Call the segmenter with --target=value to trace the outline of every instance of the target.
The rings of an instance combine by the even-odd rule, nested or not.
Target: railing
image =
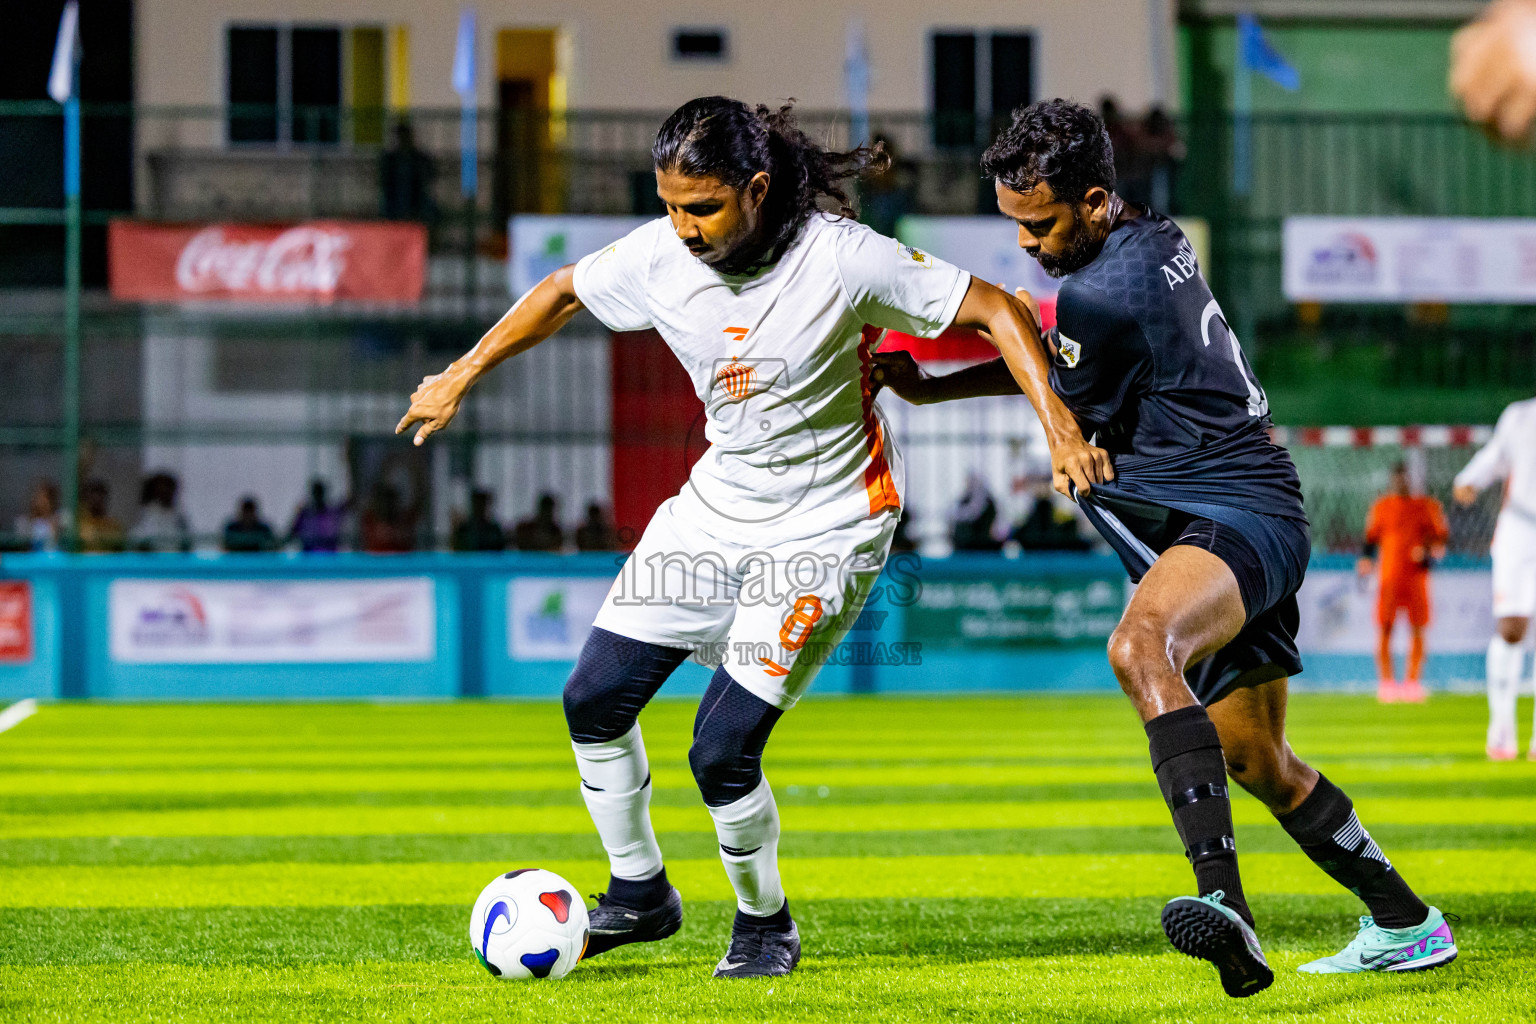
[[[387,313],[311,310],[276,314],[133,308],[90,295],[84,314],[84,420],[90,472],[114,480],[120,519],[141,471],[188,458],[218,469],[245,459],[289,459],[293,474],[342,477],[370,439],[387,441],[402,398],[418,378],[461,350],[506,304],[502,233],[507,214],[527,211],[620,214],[658,212],[648,150],[664,112],[478,112],[475,137],[481,189],[470,199],[459,194],[459,110],[201,108],[85,105],[87,230],[116,215],[175,220],[396,216],[428,223],[433,254],[428,299],[418,308]],[[1232,124],[1225,118],[1195,118],[1180,125],[1188,152],[1172,190],[1173,211],[1207,219],[1213,244],[1207,274],[1254,358],[1279,420],[1286,423],[1491,422],[1503,404],[1536,386],[1536,315],[1530,307],[1465,307],[1409,313],[1400,308],[1339,307],[1302,319],[1279,292],[1280,224],[1290,214],[1536,215],[1536,158],[1499,148],[1453,116],[1255,115],[1252,182],[1241,195],[1231,180]],[[471,479],[498,492],[501,519],[521,518],[540,489],[562,494],[569,518],[608,492],[606,413],[597,403],[601,336],[590,323],[487,381],[440,448],[449,452],[423,471],[439,482]],[[1,519],[20,509],[33,479],[59,477],[60,310],[52,294],[8,295],[0,305]],[[890,140],[899,170],[882,192],[861,195],[866,217],[888,231],[898,214],[990,214],[996,207],[976,163],[992,125],[900,113],[872,115],[871,131]],[[60,111],[52,102],[0,103],[0,242],[48,262],[37,227],[61,223],[59,187]],[[998,421],[978,434],[921,436],[907,445],[908,464],[964,468],[1008,461],[1026,430]],[[201,406],[147,388],[144,368],[154,361],[165,381],[203,376],[212,385]],[[846,113],[803,112],[803,128],[834,147],[850,144]],[[241,475],[233,470],[213,483],[185,478],[185,487],[220,487],[219,507],[231,511]],[[444,539],[457,493],[438,500],[422,535]],[[929,502],[925,532],[940,528],[945,508]],[[407,123],[414,142],[402,148],[398,129]],[[561,395],[558,415],[539,397]],[[276,526],[290,509],[268,507]]]

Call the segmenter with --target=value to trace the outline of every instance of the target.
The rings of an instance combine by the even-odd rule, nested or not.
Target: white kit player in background
[[[659,507],[606,598],[564,691],[565,709],[585,800],[610,859],[610,885],[591,915],[589,957],[626,943],[666,938],[682,925],[682,898],[668,881],[648,813],[651,773],[636,716],[674,668],[688,656],[716,668],[697,715],[689,764],[715,825],[722,861],[738,899],[731,943],[714,974],[724,977],[779,976],[795,968],[801,950],[776,863],[780,819],[760,761],[772,726],[800,697],[858,614],[886,559],[902,502],[902,463],[874,402],[870,349],[883,328],[934,338],[954,324],[986,331],[1014,366],[1045,427],[1058,487],[1088,488],[1112,475],[1106,453],[1085,443],[1075,421],[1049,388],[1047,354],[1032,317],[1009,295],[938,259],[857,224],[839,182],[882,160],[880,152],[832,153],[815,145],[780,111],[713,96],[685,104],[664,123],[653,148],[658,191],[669,213],[536,285],[470,352],[417,389],[399,431],[418,423],[417,443],[449,423],[472,382],[500,361],[540,342],[585,307],[614,332],[655,328],[687,371],[706,410],[707,449],[680,492]]]
[[[1492,542],[1493,611],[1497,626],[1487,654],[1487,677],[1490,717],[1487,739],[1487,755],[1494,760],[1514,760],[1518,750],[1516,712],[1518,690],[1523,674],[1524,652],[1521,646],[1536,608],[1536,398],[1512,403],[1500,416],[1492,438],[1454,479],[1454,497],[1463,506],[1472,504],[1480,491],[1498,482],[1504,483],[1504,495]],[[1536,761],[1536,735],[1532,736],[1529,758]]]

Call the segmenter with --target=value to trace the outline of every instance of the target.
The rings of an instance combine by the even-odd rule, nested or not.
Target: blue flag
[[[75,66],[78,56],[78,5],[76,0],[68,0],[62,12],[47,89],[48,93],[56,102],[63,104],[75,94]]]
[[[1288,91],[1296,91],[1300,86],[1299,73],[1273,46],[1264,33],[1258,21],[1252,14],[1244,12],[1237,15],[1237,30],[1239,34],[1239,58],[1243,69],[1259,73]]]
[[[461,100],[461,194],[467,197],[474,197],[478,191],[477,22],[475,9],[471,7],[461,11],[458,28],[452,72],[452,83]]]
[[[455,54],[452,69],[452,86],[461,98],[473,101],[476,93],[477,67],[477,37],[476,12],[472,7],[461,11],[456,40]]]

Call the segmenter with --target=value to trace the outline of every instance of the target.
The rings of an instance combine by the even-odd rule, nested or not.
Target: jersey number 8
[[[780,645],[787,651],[796,651],[803,647],[808,640],[814,627],[823,615],[823,609],[819,596],[812,594],[805,594],[796,599],[790,614],[785,620],[779,633]]]

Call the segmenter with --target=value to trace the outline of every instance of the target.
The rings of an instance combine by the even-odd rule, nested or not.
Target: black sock
[[[1425,922],[1429,908],[1408,886],[1360,823],[1349,796],[1320,774],[1315,788],[1297,808],[1276,819],[1306,854],[1329,876],[1362,898],[1378,925],[1388,928],[1412,927]]]
[[[1199,896],[1219,890],[1224,893],[1222,901],[1252,926],[1254,920],[1245,899],[1239,874],[1225,764],[1219,736],[1205,709],[1198,704],[1161,715],[1145,724],[1154,771],[1196,877]]]
[[[748,914],[738,908],[733,923],[733,930],[754,929],[769,931],[788,931],[793,922],[787,900],[777,913],[765,917]]]
[[[662,905],[667,898],[671,888],[664,867],[650,878],[637,880],[624,879],[611,875],[607,895],[614,902],[623,907],[641,911],[650,910]]]

